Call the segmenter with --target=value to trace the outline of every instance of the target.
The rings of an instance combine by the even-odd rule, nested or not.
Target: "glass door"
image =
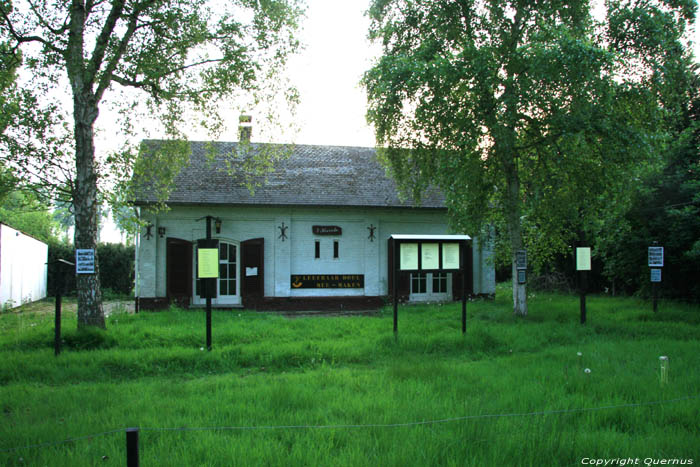
[[[219,241],[219,277],[217,281],[217,298],[212,300],[212,304],[221,306],[230,305],[241,305],[239,273],[239,244],[228,241]],[[200,298],[200,280],[195,278],[195,295],[192,302],[197,305],[205,304],[205,299]],[[195,267],[195,273],[198,267]]]

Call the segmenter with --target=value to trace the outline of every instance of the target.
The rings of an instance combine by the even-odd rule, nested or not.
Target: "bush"
[[[110,296],[128,295],[132,293],[134,282],[134,246],[127,246],[119,244],[110,244],[98,244],[97,252],[99,263],[101,285],[103,292],[109,290]],[[61,243],[50,243],[48,257],[49,264],[48,273],[48,293],[54,296],[60,280],[64,281],[63,294],[72,295],[76,293],[75,273],[73,269],[66,265],[55,264],[58,259],[62,259],[74,263],[75,259],[75,250],[73,245]]]

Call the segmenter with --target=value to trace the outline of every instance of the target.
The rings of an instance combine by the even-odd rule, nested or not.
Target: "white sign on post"
[[[590,247],[577,247],[576,250],[576,270],[581,271],[587,271],[591,270],[591,251]]]
[[[95,249],[76,249],[76,259],[75,263],[76,269],[76,274],[95,274]]]
[[[663,267],[664,257],[664,247],[648,247],[648,267]]]
[[[650,280],[651,278],[651,282],[661,282],[661,278],[662,274],[661,275],[662,270],[653,268],[654,269],[650,269],[651,275]]]

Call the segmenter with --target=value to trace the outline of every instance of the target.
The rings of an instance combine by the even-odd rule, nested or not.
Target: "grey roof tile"
[[[244,164],[249,161],[250,155],[265,148],[281,151],[286,146],[251,143],[248,155],[238,155],[232,159],[233,175],[226,170],[226,158],[220,155],[239,151],[238,143],[192,141],[190,145],[192,151],[189,164],[183,168],[175,180],[175,185],[167,202],[173,204],[293,205],[382,207],[418,207],[411,201],[402,202],[398,197],[395,183],[388,177],[377,159],[375,148],[332,146],[300,145],[289,146],[288,154],[275,161],[273,170],[264,176],[248,176],[256,185],[252,193],[248,188]],[[436,190],[431,190],[425,194],[419,207],[428,208],[444,208],[444,197]],[[135,204],[148,204],[156,201],[151,189],[145,188],[136,197]],[[148,140],[144,142],[144,148],[155,147],[163,143],[159,140]],[[208,144],[212,144],[216,155],[211,162],[206,154]],[[149,157],[146,149],[140,157]]]

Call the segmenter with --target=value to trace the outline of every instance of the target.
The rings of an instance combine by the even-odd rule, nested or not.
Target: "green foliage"
[[[697,66],[683,81],[687,83],[685,88],[679,85],[674,94],[667,96],[668,100],[685,100],[684,106],[668,118],[673,124],[673,139],[664,150],[660,163],[646,167],[630,189],[630,199],[615,206],[591,227],[591,237],[595,239],[598,254],[604,263],[604,272],[610,281],[615,281],[619,289],[631,293],[640,291],[648,296],[650,290],[649,269],[647,265],[647,248],[655,242],[664,247],[665,258],[660,291],[665,296],[700,301],[700,286],[696,278],[700,276],[700,159],[700,77]]]
[[[697,451],[697,397],[700,374],[696,339],[700,320],[698,307],[662,301],[658,314],[652,314],[650,303],[630,298],[589,297],[589,323],[578,325],[578,297],[556,294],[537,294],[531,298],[532,319],[516,319],[509,310],[507,286],[499,285],[496,301],[470,301],[467,336],[460,335],[460,304],[403,306],[399,310],[399,336],[394,339],[390,307],[374,317],[287,318],[247,311],[217,311],[213,313],[214,349],[204,351],[203,313],[173,309],[157,313],[117,314],[108,317],[110,343],[91,350],[68,349],[55,359],[51,353],[52,315],[15,313],[0,315],[0,402],[6,422],[0,426],[0,450],[140,426],[140,456],[143,464],[224,465],[235,459],[239,465],[575,465],[583,458],[619,457],[692,458]],[[58,445],[0,452],[0,463],[34,465],[121,464],[124,458],[124,433],[120,431]],[[666,385],[659,380],[659,358],[668,355],[671,369]],[[154,430],[154,428],[265,427],[256,429]],[[77,318],[67,313],[63,328],[70,328]],[[675,399],[684,400],[650,405],[635,405]]]
[[[44,242],[49,243],[57,241],[57,236],[59,228],[57,223],[53,220],[49,206],[42,203],[32,193],[17,191],[11,191],[4,198],[0,198],[0,222]]]
[[[279,104],[281,95],[290,103],[295,100],[279,77],[288,56],[299,47],[294,36],[301,11],[297,0],[229,1],[112,0],[82,4],[37,0],[28,8],[16,8],[4,0],[0,4],[0,44],[5,44],[14,53],[22,52],[22,68],[30,78],[18,92],[20,102],[0,138],[0,159],[26,185],[39,185],[46,193],[71,203],[75,217],[75,245],[79,248],[96,248],[98,225],[96,209],[106,198],[114,206],[129,201],[126,187],[134,169],[136,151],[131,138],[150,123],[133,123],[137,113],[151,122],[157,118],[162,134],[169,139],[184,139],[194,121],[214,135],[223,130],[223,118],[231,112],[225,101],[235,101],[252,106],[265,101]],[[95,127],[102,108],[110,102],[120,114],[117,125],[126,141],[117,155],[104,157],[95,148]],[[103,326],[99,277],[82,276],[77,280],[80,326]],[[147,175],[153,179],[168,182],[187,160],[186,153],[180,153]],[[62,107],[62,102],[73,102],[70,111]],[[67,77],[68,86],[59,85]]]
[[[135,247],[118,244],[103,243],[98,246],[98,253],[100,260],[100,281],[105,289],[110,289],[112,293],[127,295],[132,295],[134,284],[134,273]]]
[[[452,224],[458,231],[479,232],[485,222],[502,226],[501,233],[507,236],[512,262],[514,251],[526,246],[537,269],[580,237],[581,224],[594,217],[635,172],[637,165],[655,156],[670,136],[663,117],[680,103],[670,100],[660,107],[658,95],[675,85],[677,76],[683,76],[688,56],[681,41],[695,14],[687,1],[675,3],[651,1],[638,6],[625,2],[608,2],[605,21],[594,20],[590,1],[553,2],[377,0],[370,5],[370,37],[384,47],[379,61],[363,76],[369,103],[367,118],[374,125],[379,145],[384,146],[382,157],[404,194],[417,198],[432,184],[443,190]]]
[[[98,245],[97,252],[101,266],[100,273],[100,281],[104,288],[105,299],[113,299],[132,295],[134,284],[134,261],[135,247],[116,244],[103,243]],[[58,283],[63,283],[63,294],[74,295],[76,291],[75,272],[70,266],[55,263],[60,259],[75,263],[75,250],[74,245],[52,241],[49,245],[49,265],[47,283],[49,294],[55,294]]]

